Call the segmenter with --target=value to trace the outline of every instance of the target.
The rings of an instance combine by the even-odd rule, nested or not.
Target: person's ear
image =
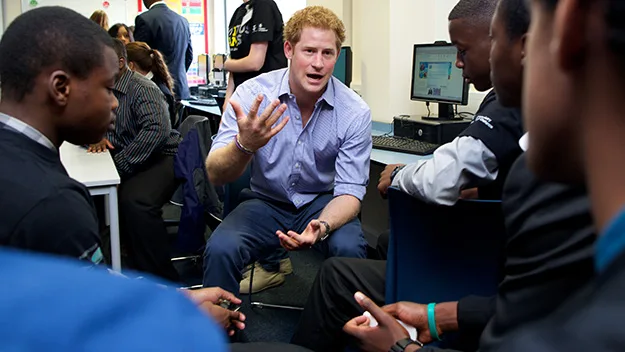
[[[125,59],[120,57],[118,61],[119,69],[122,70],[126,65],[126,61]]]
[[[521,66],[523,67],[525,66],[526,58],[526,49],[525,51],[528,35],[527,33],[520,38],[521,52]]]
[[[71,79],[69,75],[64,71],[59,70],[54,72],[49,76],[48,83],[48,91],[51,98],[60,106],[66,106],[68,101],[71,90]]]
[[[560,0],[556,8],[554,16],[552,41],[550,47],[550,51],[556,55],[558,65],[565,70],[571,70],[576,68],[583,62],[586,43],[586,30],[588,25],[587,10],[580,0]]]
[[[293,56],[294,50],[294,48],[289,41],[285,41],[284,44],[284,53],[288,60],[291,60]]]
[[[128,66],[130,70],[135,71],[135,66],[134,62],[130,61],[129,63],[128,61]]]

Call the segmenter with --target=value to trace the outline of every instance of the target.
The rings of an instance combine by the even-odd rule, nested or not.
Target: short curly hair
[[[309,6],[296,12],[289,20],[285,26],[284,31],[284,40],[289,42],[294,46],[300,39],[302,31],[305,27],[310,27],[331,30],[335,33],[337,48],[339,50],[346,37],[344,24],[338,17],[337,15],[327,8],[320,6]]]

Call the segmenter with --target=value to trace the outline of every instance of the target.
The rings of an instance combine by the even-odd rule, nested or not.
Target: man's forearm
[[[335,230],[339,228],[356,217],[359,213],[361,204],[359,199],[350,195],[341,195],[332,199],[323,210],[318,219],[327,222],[332,230]]]
[[[248,155],[239,150],[233,141],[226,146],[215,151],[209,155],[206,161],[206,167],[209,179],[212,184],[217,186],[232,182],[239,178],[244,172],[248,163],[252,160],[252,155]]]
[[[260,70],[250,56],[245,57],[240,59],[228,59],[226,62],[224,67],[227,71],[239,73],[244,72],[252,72]]]

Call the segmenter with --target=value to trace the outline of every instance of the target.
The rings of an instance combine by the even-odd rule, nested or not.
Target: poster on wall
[[[191,38],[194,56],[193,61],[187,73],[187,78],[190,86],[195,86],[208,83],[206,73],[199,72],[198,67],[198,59],[199,55],[206,53],[208,46],[208,36],[206,32],[207,13],[206,12],[206,0],[165,0],[168,7],[173,11],[181,15],[187,19],[189,23],[191,34]],[[139,5],[140,10],[144,10],[140,0]]]
[[[93,12],[97,10],[104,10],[108,16],[110,25],[117,23],[125,23],[127,19],[126,8],[126,0],[21,0],[21,8],[22,12],[44,6],[61,6],[69,8],[89,18]]]

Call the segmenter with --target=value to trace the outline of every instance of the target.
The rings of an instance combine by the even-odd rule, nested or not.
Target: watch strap
[[[406,165],[399,165],[395,167],[391,173],[390,178],[391,178],[391,182],[393,181],[398,172],[402,170]]]
[[[406,348],[408,346],[412,344],[415,344],[419,346],[419,347],[423,347],[423,345],[420,341],[416,341],[409,338],[405,338],[396,342],[391,348],[389,352],[403,352]]]

